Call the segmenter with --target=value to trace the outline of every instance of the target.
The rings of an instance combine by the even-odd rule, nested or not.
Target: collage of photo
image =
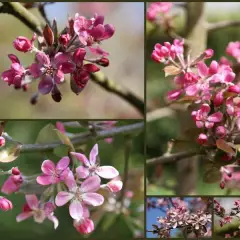
[[[236,2],[81,2],[0,2],[0,9],[0,80],[0,238],[12,240],[91,239],[149,239],[153,238],[172,239],[240,239],[240,16],[240,3]]]

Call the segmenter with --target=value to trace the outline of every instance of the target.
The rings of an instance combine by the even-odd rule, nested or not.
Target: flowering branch
[[[97,131],[96,133],[96,137],[92,137],[94,136],[90,132],[78,134],[77,133],[74,137],[70,138],[71,142],[76,145],[80,145],[84,144],[93,139],[99,140],[118,135],[126,135],[139,131],[143,130],[144,124],[144,122],[140,122],[132,124],[118,127],[109,130],[105,130]],[[50,151],[54,149],[56,147],[63,144],[61,143],[63,142],[52,142],[54,143],[44,144],[24,144],[21,149],[21,153],[38,152]]]
[[[38,60],[41,64],[44,60],[48,62],[48,67],[45,71],[44,79],[39,87],[40,94],[52,93],[53,100],[58,102],[61,101],[61,94],[57,87],[56,83],[62,83],[64,74],[71,73],[73,79],[71,82],[71,88],[74,93],[79,94],[88,81],[89,77],[96,83],[102,87],[107,91],[117,95],[132,105],[143,115],[144,113],[144,100],[128,90],[114,83],[101,73],[95,74],[99,69],[94,63],[104,67],[108,66],[109,60],[105,57],[94,60],[87,60],[90,64],[83,64],[83,59],[87,53],[83,51],[83,47],[81,44],[87,44],[85,40],[80,36],[80,45],[76,43],[76,35],[71,35],[73,28],[73,22],[69,22],[70,33],[62,33],[59,38],[59,44],[55,50],[55,57],[50,61],[44,52],[40,51],[33,46],[33,42],[37,39],[35,35],[31,41],[25,38],[17,39],[15,48],[19,51],[25,51],[23,52],[33,51],[37,51]],[[42,44],[55,47],[57,39],[53,42],[53,34],[55,34],[48,23],[47,27],[22,5],[16,2],[14,3],[3,3],[0,9],[0,13],[7,13],[16,17],[32,30],[40,36],[44,36],[46,43],[40,43]],[[17,83],[13,82],[9,75],[10,71],[5,71],[2,76],[5,82],[8,82],[9,85],[14,84],[18,88],[26,86],[25,82],[21,82],[26,75],[33,76],[34,78],[41,77],[40,72],[36,65],[33,64],[30,69],[25,69],[20,65],[20,61],[15,56],[9,55],[13,65],[16,61],[19,64],[18,69],[21,73],[19,81]],[[108,24],[104,25],[100,24],[97,26],[93,26],[93,29],[86,29],[93,32],[91,34],[100,33],[94,30],[94,28],[100,28],[99,25],[105,26],[105,30],[99,29],[105,31],[103,39],[99,38],[99,36],[95,36],[97,43],[112,36],[114,32],[114,27]],[[59,49],[62,49],[68,53],[73,52],[73,50],[77,49],[73,55],[75,65],[70,62],[63,54],[60,54]],[[74,31],[82,31],[78,22],[79,22],[81,17],[75,20],[74,24],[78,25],[74,27]],[[106,52],[98,48],[97,48],[92,50],[103,56],[108,55]],[[44,4],[39,10],[44,18],[47,19],[44,10]],[[34,105],[38,99],[38,94],[33,96],[31,101]],[[96,24],[99,22],[103,21],[102,16],[97,16]],[[52,74],[54,77],[54,83],[52,81],[47,74]],[[61,55],[61,62],[57,61],[55,58],[60,58]],[[88,21],[86,18],[86,25],[90,23]],[[54,50],[49,48],[50,52]],[[15,74],[15,71],[10,73]],[[55,83],[54,87],[51,85]],[[70,36],[72,39],[69,40]],[[77,45],[79,49],[76,48]],[[23,47],[24,40],[25,42]]]
[[[215,31],[230,27],[239,27],[240,25],[240,20],[225,20],[227,21],[222,21],[214,23],[209,23],[207,29],[209,34],[210,33],[211,33]]]

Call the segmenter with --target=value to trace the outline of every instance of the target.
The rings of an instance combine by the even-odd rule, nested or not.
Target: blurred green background
[[[144,3],[140,2],[133,3],[133,2],[126,3],[122,2],[111,3],[103,2],[57,2],[46,7],[46,12],[50,20],[57,19],[58,25],[60,30],[66,27],[68,16],[74,17],[76,12],[87,17],[93,17],[94,12],[105,16],[105,23],[113,24],[116,30],[113,37],[102,44],[103,49],[109,52],[110,65],[106,68],[101,68],[103,73],[118,84],[129,89],[142,99],[144,96],[144,13]],[[57,103],[52,100],[50,95],[40,97],[38,104],[33,107],[29,102],[31,96],[37,89],[36,83],[32,84],[28,92],[17,91],[0,80],[0,117],[5,119],[10,118],[16,119],[20,118],[23,119],[80,118],[92,119],[97,118],[122,118],[129,119],[142,117],[136,109],[120,98],[102,89],[101,87],[90,81],[82,93],[78,96],[71,92],[68,78],[66,83],[60,86],[63,96],[62,102]],[[13,48],[12,43],[16,37],[21,36],[32,37],[32,32],[17,19],[12,16],[4,14],[0,14],[0,27],[1,31],[0,44],[0,73],[9,68],[10,62],[7,55],[11,53],[15,54],[20,58],[21,62],[24,66],[30,65],[33,60],[33,54],[27,53],[26,54],[18,52]],[[34,9],[30,11],[37,17],[42,18],[37,10]]]
[[[129,161],[129,172],[126,190],[132,190],[134,194],[127,215],[117,215],[113,212],[107,212],[103,210],[106,205],[94,208],[98,210],[92,214],[96,225],[96,230],[90,237],[97,238],[103,237],[106,238],[113,238],[117,236],[125,239],[140,236],[142,236],[144,224],[143,202],[143,182],[144,140],[144,133],[132,134],[132,148]],[[83,237],[75,230],[72,224],[73,222],[69,214],[68,206],[57,208],[55,214],[58,218],[60,223],[58,229],[54,231],[52,222],[45,220],[43,224],[35,223],[32,218],[19,223],[16,222],[16,216],[20,213],[25,200],[24,195],[20,193],[7,196],[13,203],[14,207],[12,211],[6,212],[0,211],[0,233],[1,239],[43,239],[79,239]],[[8,121],[4,130],[15,140],[24,144],[42,141],[44,133],[41,138],[38,135],[41,129],[51,122],[54,126],[56,122],[53,120],[49,121],[46,120],[42,121]],[[0,163],[0,169],[8,170],[12,167],[17,166],[25,176],[41,173],[40,167],[43,160],[50,159],[56,162],[61,158],[50,152],[48,153],[22,153],[13,163]],[[122,177],[124,166],[124,144],[125,140],[124,136],[115,136],[111,145],[103,140],[98,141],[99,147],[99,153],[101,165],[111,165],[118,169]],[[90,141],[89,143],[79,146],[84,153],[88,156],[94,142]],[[135,123],[136,121],[118,121],[117,126]],[[84,129],[78,130],[71,128],[67,128],[67,131],[74,133],[84,131]],[[51,141],[51,132],[45,133],[45,140],[47,135],[49,137],[48,141]],[[0,187],[6,178],[2,175],[0,178]]]
[[[147,74],[147,103],[155,109],[167,106],[165,102],[167,91],[173,88],[173,82],[171,77],[165,78],[164,77],[163,69],[164,65],[156,63],[151,59],[151,54],[156,43],[162,43],[165,41],[173,41],[164,34],[161,29],[159,29],[151,34],[147,34],[147,48],[146,52],[147,58],[146,62]],[[163,155],[167,149],[167,142],[180,136],[181,126],[179,115],[174,115],[176,116],[167,117],[151,122],[147,124],[147,159]],[[147,173],[149,183],[147,193],[152,195],[159,194],[163,195],[170,194],[174,194],[172,188],[176,183],[176,165],[172,164],[166,164],[164,167],[158,166],[149,167]],[[207,47],[214,49],[214,57],[210,60],[219,60],[221,56],[225,56],[230,60],[234,62],[233,58],[226,56],[225,51],[227,44],[231,41],[240,41],[240,26],[227,28],[214,32],[208,36]],[[206,17],[209,22],[214,22],[226,20],[240,20],[239,15],[240,3],[224,2],[226,3],[214,2],[205,2],[206,12]],[[202,181],[203,171],[203,166],[202,161],[199,161],[198,166],[198,181],[196,185],[196,191],[198,194],[225,195],[226,191],[220,189],[218,183],[211,184],[207,184]],[[177,31],[180,35],[183,29],[184,19],[184,9],[176,10],[173,10],[181,15],[174,20],[174,26],[177,26]],[[183,113],[181,117],[185,120],[186,124],[193,125],[191,118],[187,117],[187,113]],[[147,32],[151,31],[152,27],[151,23],[147,23]],[[231,194],[239,194],[240,190],[231,191]],[[191,149],[190,144],[185,150]]]

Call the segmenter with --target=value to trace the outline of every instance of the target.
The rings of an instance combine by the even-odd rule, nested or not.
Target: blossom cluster
[[[34,63],[26,67],[23,66],[17,56],[10,54],[8,56],[11,62],[10,68],[2,73],[1,78],[9,85],[13,85],[17,89],[22,89],[27,90],[29,83],[38,79],[40,80],[38,84],[38,92],[32,96],[31,102],[35,104],[40,93],[44,95],[51,93],[53,100],[57,102],[61,102],[62,96],[58,86],[64,82],[67,74],[71,77],[70,83],[71,89],[74,93],[79,94],[84,88],[90,78],[90,74],[100,70],[99,66],[108,67],[109,61],[107,57],[110,54],[99,47],[102,42],[112,37],[115,31],[114,26],[110,24],[104,24],[104,17],[96,14],[90,20],[76,13],[75,19],[69,18],[67,25],[62,32],[58,33],[56,21],[54,19],[52,26],[46,25],[42,32],[42,36],[37,36],[34,32],[32,39],[20,36],[14,40],[13,45],[16,50],[23,53],[34,53],[35,57]]]
[[[90,153],[88,159],[84,154],[76,152],[71,152],[69,156],[62,157],[57,164],[50,160],[44,160],[41,167],[42,173],[38,176],[29,177],[23,175],[18,168],[14,168],[4,173],[10,175],[4,183],[1,189],[2,192],[8,195],[19,191],[23,187],[31,181],[35,180],[36,184],[35,187],[38,185],[44,187],[44,191],[40,194],[25,194],[26,202],[22,211],[16,218],[17,222],[20,222],[30,217],[33,217],[34,221],[41,224],[46,219],[52,221],[55,229],[59,226],[59,222],[54,213],[55,209],[64,205],[69,204],[69,213],[73,220],[73,225],[80,234],[90,234],[94,229],[94,223],[90,217],[90,208],[97,207],[104,203],[104,196],[97,192],[101,189],[107,191],[110,193],[114,194],[120,191],[123,184],[119,176],[119,172],[113,166],[100,166],[98,155],[98,145],[95,144]],[[10,201],[3,197],[0,197],[0,209],[6,211],[12,209],[13,205]],[[101,183],[101,178],[111,180],[106,183]],[[41,195],[39,199],[37,195]]]
[[[161,15],[164,15],[168,13],[171,9],[173,4],[170,2],[152,2],[154,3],[150,3],[148,9],[147,8],[147,13],[146,15],[148,20],[152,22],[156,21],[159,18],[157,17],[161,17]]]
[[[208,66],[204,61],[213,57],[214,53],[213,49],[207,49],[198,56],[193,58],[189,55],[184,57],[184,40],[175,39],[172,44],[168,42],[164,42],[164,44],[156,44],[152,53],[152,59],[156,62],[165,64],[165,76],[174,76],[173,81],[174,81],[175,89],[168,92],[167,98],[171,102],[190,102],[192,108],[191,116],[200,132],[196,140],[198,144],[207,150],[209,147],[218,149],[218,152],[221,153],[222,160],[226,162],[232,160],[236,155],[236,148],[233,141],[240,132],[240,84],[234,82],[236,75],[231,66],[229,61],[225,60],[218,61],[212,60]],[[236,53],[236,44],[230,43],[227,48],[227,52],[230,54]],[[228,177],[232,177],[229,169],[223,167],[219,170],[223,173],[227,173]],[[221,188],[225,187],[225,181],[221,181]]]
[[[233,220],[239,218],[238,215],[240,212],[240,200],[235,200],[233,205],[234,205],[229,212],[226,212],[226,210],[220,203],[217,199],[214,199],[214,214],[219,217],[220,217],[219,224],[220,227],[223,227],[224,225],[232,223]],[[227,233],[225,234],[225,238],[238,237],[240,236],[240,231],[236,230],[231,233]]]
[[[153,224],[153,231],[152,229],[153,234],[157,234],[161,238],[170,238],[171,230],[178,228],[186,229],[188,235],[194,233],[196,237],[205,236],[209,236],[210,232],[209,224],[211,223],[211,218],[212,218],[211,214],[206,211],[200,210],[190,211],[188,204],[183,200],[178,198],[172,199],[171,203],[166,199],[158,199],[160,202],[157,201],[157,205],[162,206],[160,207],[161,211],[165,211],[166,215],[157,218],[157,224]],[[147,204],[149,205],[151,201],[150,199]],[[154,208],[157,206],[155,204]]]

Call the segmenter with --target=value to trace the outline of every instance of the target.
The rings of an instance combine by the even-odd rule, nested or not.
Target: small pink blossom
[[[5,198],[6,197],[1,197],[0,195],[0,209],[4,211],[7,211],[12,209],[13,207],[12,202]]]
[[[23,182],[23,178],[22,175],[18,174],[20,175],[13,175],[9,176],[7,180],[4,183],[1,189],[2,192],[9,195],[10,194],[18,191],[20,188]]]
[[[50,160],[45,160],[42,164],[41,168],[43,173],[43,175],[37,177],[37,179],[36,179],[39,184],[44,185],[55,184],[60,182],[64,180],[67,175],[69,170],[68,165],[69,167],[70,159],[67,157],[63,157],[57,164],[55,167],[55,163]]]
[[[84,154],[73,152],[71,152],[72,156],[76,157],[78,160],[82,162],[84,166],[79,166],[76,170],[76,171],[78,178],[87,178],[88,176],[97,175],[103,178],[111,179],[116,177],[120,174],[119,173],[114,167],[110,166],[99,166],[96,161],[97,160],[98,152],[98,144],[95,144],[91,151],[89,157],[89,161],[87,158]]]
[[[106,186],[110,191],[115,193],[121,191],[123,184],[123,182],[119,180],[112,180],[106,184]]]
[[[17,222],[20,222],[27,219],[31,217],[33,217],[35,222],[39,223],[43,223],[43,221],[47,218],[54,223],[54,229],[56,229],[58,227],[59,223],[57,218],[55,217],[53,212],[54,212],[55,207],[53,203],[49,202],[42,204],[38,200],[36,195],[26,195],[25,197],[27,203],[24,205],[23,212],[19,214],[16,218]]]
[[[56,197],[55,202],[57,206],[62,206],[64,205],[71,200],[71,202],[69,208],[69,212],[71,217],[76,220],[81,220],[86,207],[86,205],[97,206],[99,206],[103,204],[104,200],[103,196],[95,192],[100,188],[100,178],[97,176],[93,176],[89,177],[84,181],[82,183],[80,187],[78,187],[74,178],[73,174],[70,170],[68,176],[65,181],[65,182],[68,187],[69,191],[69,192],[64,191],[58,192],[58,193]]]
[[[94,223],[91,219],[87,218],[82,218],[82,219],[78,221],[76,220],[74,220],[74,226],[77,231],[82,234],[88,234],[94,231]]]
[[[1,147],[5,145],[5,141],[6,142],[4,137],[0,136],[0,147]]]
[[[155,21],[157,18],[159,14],[164,14],[168,13],[170,9],[171,9],[173,4],[170,2],[152,2],[154,3],[150,3],[148,8],[147,11],[147,19],[150,21]]]
[[[17,40],[14,40],[13,45],[15,48],[17,50],[21,52],[25,52],[24,53],[31,51],[33,48],[33,43],[36,39],[36,34],[34,34],[31,40],[25,37],[20,36],[15,39]]]
[[[201,133],[198,137],[198,139],[197,140],[200,145],[206,144],[208,140],[208,138],[206,134]]]

